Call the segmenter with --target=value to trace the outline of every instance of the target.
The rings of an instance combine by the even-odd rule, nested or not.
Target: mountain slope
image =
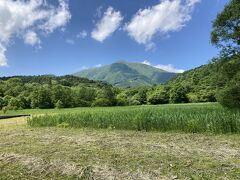
[[[227,82],[229,82],[229,80],[224,74],[223,76],[222,70],[227,68],[228,64],[232,64],[235,62],[232,60],[218,60],[218,61],[207,64],[185,72],[177,76],[166,83],[166,85],[172,87],[176,87],[179,85],[183,86],[187,92],[187,96],[188,96],[190,102],[212,102],[216,101],[216,95],[219,90],[226,86]]]
[[[166,82],[175,76],[176,76],[176,73],[170,73],[154,67],[140,63],[131,63],[123,61],[120,61],[115,63],[101,67],[81,71],[74,74],[75,76],[82,77],[90,79],[95,80],[105,81],[113,85],[123,87],[149,86],[155,84],[165,83]]]
[[[220,90],[233,85],[239,85],[240,79],[240,55],[236,55],[232,57],[227,57],[215,60],[210,63],[191,70],[185,72],[177,76],[166,83],[167,86],[174,87],[180,85],[186,88],[188,94],[188,98],[189,98],[191,102],[207,102],[216,101],[216,97]]]

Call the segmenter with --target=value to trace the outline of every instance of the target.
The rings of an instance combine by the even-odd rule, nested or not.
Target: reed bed
[[[240,111],[231,111],[223,108],[217,104],[187,104],[185,105],[178,105],[146,106],[132,107],[98,108],[90,108],[71,113],[71,112],[59,114],[50,114],[42,116],[34,116],[28,119],[28,124],[32,127],[55,127],[53,126],[61,127],[84,128],[109,129],[129,130],[146,131],[159,131],[163,132],[170,131],[180,131],[190,133],[201,133],[205,132],[216,133],[240,133]]]

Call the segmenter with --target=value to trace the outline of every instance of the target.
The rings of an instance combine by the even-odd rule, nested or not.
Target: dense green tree
[[[137,90],[139,91],[132,97],[132,99],[137,101],[141,104],[146,104],[147,100],[147,93],[148,89],[146,88],[141,88]]]
[[[5,95],[3,99],[4,103],[4,106],[8,106],[9,103],[12,98],[12,96],[6,95],[6,97]]]
[[[213,24],[213,29],[211,35],[211,40],[214,45],[221,48],[224,55],[230,56],[236,54],[240,52],[240,1],[238,0],[230,0],[230,2],[225,6],[224,10],[220,13],[218,15],[216,19]]]
[[[72,92],[70,88],[69,87],[65,87],[60,85],[56,85],[51,88],[51,95],[52,103],[55,104],[59,101],[61,101],[63,107],[74,107],[74,104],[72,96]]]
[[[13,85],[7,85],[11,88],[7,88],[9,89],[5,91],[5,95],[14,96],[15,97],[19,95],[19,94],[25,90],[24,86],[22,85],[15,85],[17,86]]]
[[[154,90],[149,92],[148,97],[148,99],[147,97],[149,103],[154,105],[159,104],[165,104],[169,103],[169,89],[170,91],[169,87],[165,86],[161,86],[159,87]]]
[[[90,106],[93,101],[95,100],[96,96],[96,89],[94,88],[88,87],[78,86],[73,88],[73,93],[74,99],[73,97],[75,104],[75,106],[80,107]]]
[[[97,98],[92,104],[92,106],[96,107],[100,106],[98,107],[105,107],[112,106],[112,103],[109,99],[105,98]]]
[[[4,106],[4,101],[2,97],[0,97],[0,111]]]
[[[22,92],[17,98],[21,101],[21,106],[23,109],[27,109],[31,108],[31,99],[29,94],[31,93],[26,93]]]
[[[102,102],[103,101],[108,100],[109,104],[110,102],[109,106],[113,106],[116,105],[116,97],[112,88],[110,87],[105,87],[103,88],[99,90],[98,89],[96,100],[98,101],[99,98]]]
[[[178,85],[171,88],[170,93],[170,100],[168,100],[172,103],[185,103],[189,102],[188,98],[187,97],[187,92],[186,88],[179,84]]]
[[[117,105],[120,106],[124,106],[129,105],[128,97],[125,91],[121,91],[123,92],[119,92],[116,97]]]
[[[9,100],[9,101],[8,105],[9,109],[18,110],[16,109],[21,109],[22,107],[22,101],[21,103],[20,99],[13,97]]]
[[[240,79],[239,77],[240,73],[239,74],[240,66],[240,0],[231,0],[225,7],[223,11],[219,14],[213,24],[213,29],[211,39],[212,43],[217,46],[221,48],[222,56],[219,61],[218,65],[217,74],[218,72],[218,77],[217,81],[219,86],[218,87],[217,99],[222,105],[231,108],[240,108],[240,100],[239,96],[240,92],[240,87],[239,83]]]
[[[232,84],[228,86],[227,86],[218,92],[220,93],[217,94],[217,98],[218,102],[219,102],[224,106],[230,108],[240,108],[240,84]]]
[[[51,99],[51,90],[47,87],[41,87],[39,88],[34,90],[31,96],[31,107],[34,108],[38,108],[42,109],[47,108],[53,108],[54,106]]]

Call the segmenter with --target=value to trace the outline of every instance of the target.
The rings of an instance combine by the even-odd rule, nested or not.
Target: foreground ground
[[[165,133],[125,131],[79,129],[49,128],[31,128],[26,126],[26,119],[22,118],[17,119],[0,120],[0,179],[240,179],[240,135],[219,135],[172,133],[171,132]]]

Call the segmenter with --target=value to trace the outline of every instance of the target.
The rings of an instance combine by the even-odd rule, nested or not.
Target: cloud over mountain
[[[166,64],[168,65],[160,64],[154,65],[149,62],[149,61],[146,60],[141,63],[144,64],[157,68],[168,72],[177,73],[182,73],[186,71],[182,69],[178,69],[176,68],[171,64]]]
[[[162,0],[157,5],[144,9],[140,9],[133,17],[130,22],[126,24],[125,29],[128,33],[128,35],[134,39],[137,43],[145,45],[147,49],[154,47],[152,40],[154,35],[159,34],[166,34],[170,32],[173,32],[181,30],[191,18],[191,13],[194,7],[200,0]]]

